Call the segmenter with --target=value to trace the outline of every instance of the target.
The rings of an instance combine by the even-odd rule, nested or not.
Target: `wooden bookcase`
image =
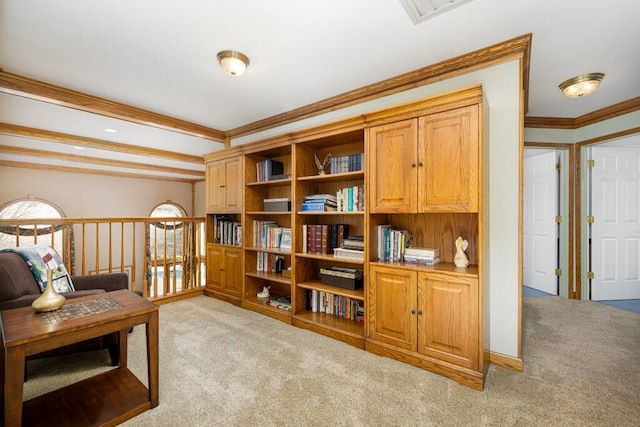
[[[481,86],[469,88],[382,110],[231,149],[242,151],[242,208],[239,216],[243,226],[242,267],[235,290],[240,289],[239,305],[291,324],[329,336],[374,353],[393,358],[442,374],[472,388],[482,389],[487,369],[488,300],[485,296],[488,270],[484,265],[489,246],[485,231],[487,217],[483,196],[483,161],[486,156],[483,121],[484,103]],[[378,260],[378,228],[383,224],[410,232],[413,247],[440,248],[440,263],[433,265]],[[307,211],[302,206],[307,195],[335,193],[344,188],[363,188],[360,209],[345,211]],[[323,233],[347,228],[349,236],[360,236],[364,241],[363,259],[339,258],[321,244],[310,247],[311,229],[320,240]],[[363,271],[363,287],[354,291],[321,282],[320,270],[331,267],[349,268]],[[270,221],[291,231],[291,251],[256,243],[261,224]],[[361,153],[362,170],[337,169],[337,160],[326,174],[319,174],[315,159],[323,160],[328,154],[342,160]],[[259,180],[258,165],[266,161],[282,162],[285,176],[275,180]],[[471,265],[462,269],[454,265],[455,240],[460,235],[469,242],[466,252]],[[291,267],[290,278],[273,271],[263,271],[259,260],[283,258],[285,268]],[[264,199],[291,199],[291,211],[265,210]],[[291,312],[269,304],[269,299],[290,295]],[[220,174],[207,172],[208,195],[215,190]],[[228,295],[233,286],[227,283],[225,288],[207,294],[218,297]],[[336,303],[334,309],[319,308],[317,297]],[[271,298],[259,298],[256,294],[265,287],[270,287]],[[211,248],[211,261],[220,258],[217,248]],[[207,171],[211,163],[223,154],[207,158]],[[220,265],[212,262],[207,269]]]

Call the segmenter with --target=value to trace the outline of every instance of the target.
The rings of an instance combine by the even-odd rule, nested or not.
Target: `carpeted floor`
[[[373,355],[320,335],[294,327],[211,298],[199,297],[160,306],[160,405],[126,422],[126,426],[477,426],[636,426],[640,415],[640,316],[592,302],[582,302],[553,297],[525,298],[523,314],[523,350],[524,372],[517,373],[491,365],[484,392],[473,391],[443,377],[394,360]],[[104,352],[29,363],[29,380],[25,385],[25,399],[107,369],[108,355]],[[130,336],[129,366],[140,378],[145,378],[144,327],[137,327]]]

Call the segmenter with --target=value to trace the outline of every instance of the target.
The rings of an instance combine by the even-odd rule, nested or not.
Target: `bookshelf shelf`
[[[264,252],[272,254],[281,255],[288,256],[286,255],[291,255],[291,252],[283,251],[280,250],[276,248],[266,248],[248,247],[243,248],[247,251],[256,252]]]
[[[338,262],[350,264],[356,264],[363,265],[364,261],[363,260],[344,258],[339,258],[332,255],[327,255],[308,253],[296,253],[295,255],[296,257],[312,259],[321,260],[332,262]]]
[[[345,289],[321,283],[318,279],[315,281],[309,281],[305,282],[297,283],[297,286],[305,289],[314,290],[330,293],[336,295],[350,298],[362,301],[364,301],[365,298],[363,289],[353,290]]]
[[[337,182],[359,180],[364,180],[364,171],[355,171],[353,172],[337,173],[333,174],[317,175],[302,176],[297,178],[297,181],[302,182]]]
[[[275,273],[269,272],[263,272],[251,271],[246,273],[246,275],[252,277],[256,278],[270,281],[285,284],[291,284],[291,278],[283,277],[282,274]]]
[[[364,216],[365,211],[298,211],[297,213],[298,215],[311,216],[315,215],[318,216],[332,216],[347,215]]]
[[[251,187],[273,187],[290,186],[292,181],[290,177],[286,179],[282,179],[266,181],[252,182],[247,183],[246,186]]]
[[[264,211],[249,211],[248,210],[247,215],[260,216],[264,216],[285,215],[291,215],[291,211],[282,211],[278,212]]]
[[[401,268],[405,270],[418,271],[424,271],[445,272],[451,275],[462,277],[478,278],[479,271],[477,265],[470,265],[466,268],[462,268],[456,267],[454,263],[446,262],[442,262],[432,266],[418,263],[408,262],[373,261],[368,264],[371,265]]]
[[[242,307],[252,310],[284,322],[287,323],[291,323],[291,312],[268,304],[269,298],[259,298],[254,295],[253,297],[247,296],[246,295],[241,304]]]
[[[306,310],[295,313],[294,316],[294,321],[301,321],[312,325],[316,327],[324,328],[332,332],[342,335],[347,335],[343,338],[349,338],[359,340],[364,340],[364,322],[360,322],[342,318],[337,316],[324,313],[313,312]],[[316,329],[307,327],[309,329]],[[334,337],[340,339],[340,337]]]

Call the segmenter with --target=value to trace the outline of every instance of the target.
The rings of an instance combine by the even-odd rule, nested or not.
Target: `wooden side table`
[[[2,347],[0,351],[0,379],[3,385],[0,389],[0,399],[3,403],[4,427],[21,426],[54,426],[58,425],[79,426],[115,426],[149,409],[156,407],[159,403],[158,388],[159,375],[158,352],[158,306],[128,290],[122,290],[69,300],[59,312],[36,314],[30,306],[0,312],[0,326],[2,334]],[[25,360],[27,356],[107,334],[119,331],[120,353],[120,366],[93,377],[23,402],[23,385]],[[127,368],[127,334],[130,327],[146,324],[148,383],[148,388]]]

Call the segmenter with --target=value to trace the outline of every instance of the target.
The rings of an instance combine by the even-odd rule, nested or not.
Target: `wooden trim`
[[[585,140],[576,143],[576,146],[581,147],[587,145],[589,145],[607,141],[635,134],[640,133],[640,127],[636,127],[634,128],[628,129],[610,134],[605,135]]]
[[[63,153],[19,147],[0,145],[0,152],[4,153],[20,155],[33,156],[74,162],[95,164],[107,166],[146,170],[157,171],[161,171],[178,174],[193,175],[197,177],[204,178],[205,174],[204,171],[186,169],[143,163],[103,159],[94,157]]]
[[[499,353],[495,352],[489,352],[489,359],[490,363],[496,366],[510,370],[518,372],[523,372],[523,362],[521,358],[517,358]]]
[[[525,117],[525,128],[542,128],[565,129],[576,129],[640,110],[640,97],[636,97],[595,111],[575,118],[532,117]]]
[[[174,118],[91,95],[7,72],[0,68],[0,92],[23,97],[117,119],[201,138],[220,142],[224,141],[224,132],[197,124]]]
[[[63,166],[58,166],[33,163],[10,161],[3,161],[2,166],[22,168],[23,169],[33,169],[55,171],[60,172],[77,173],[131,178],[161,180],[190,183],[194,179],[179,178],[156,175],[151,175],[132,173],[108,171],[84,168],[78,168]]]
[[[467,73],[512,59],[522,58],[524,67],[523,71],[525,98],[528,98],[528,84],[530,53],[532,35],[530,33],[498,44],[447,60],[407,73],[308,105],[227,131],[225,135],[231,138],[237,138],[242,136],[267,130],[272,128],[365,102],[377,98],[390,95]]]
[[[32,128],[5,123],[0,123],[0,134],[6,135],[47,141],[102,150],[112,151],[144,156],[154,157],[191,163],[203,164],[204,160],[202,156],[197,156],[157,149],[149,148],[91,138]]]

